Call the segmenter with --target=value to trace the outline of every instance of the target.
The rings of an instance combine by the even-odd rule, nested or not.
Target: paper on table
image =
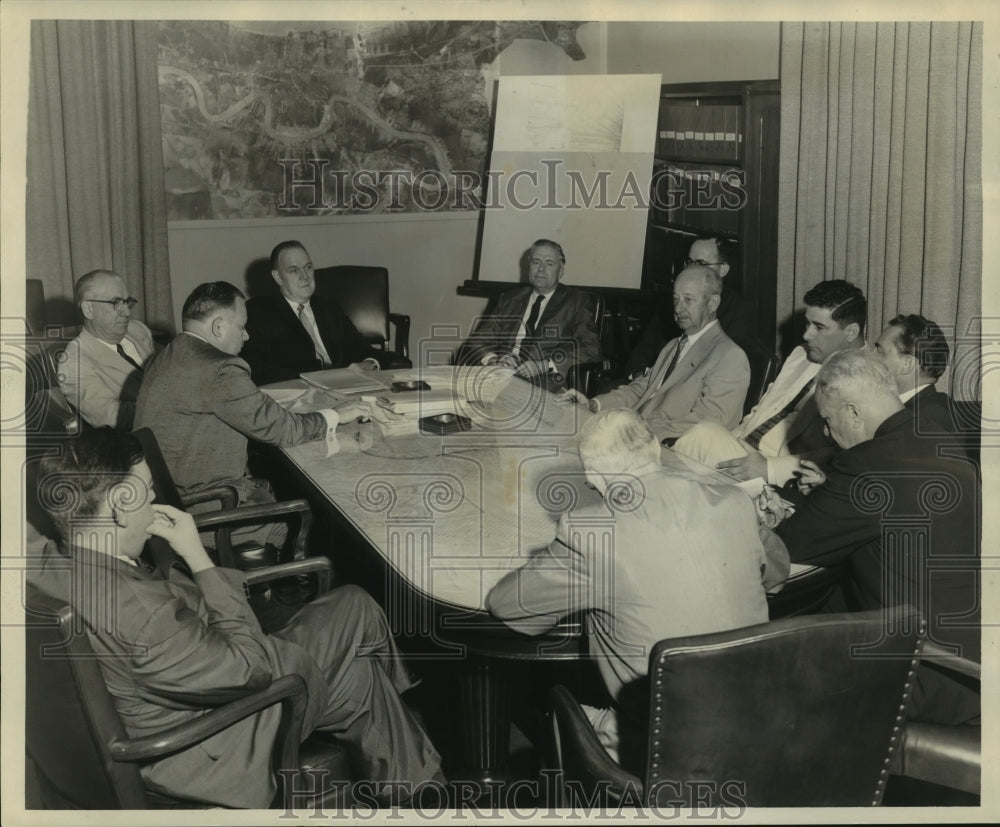
[[[356,393],[374,391],[386,391],[386,385],[379,377],[372,372],[365,372],[350,368],[341,368],[307,372],[300,375],[303,380],[317,387],[329,390],[336,390],[346,393]]]

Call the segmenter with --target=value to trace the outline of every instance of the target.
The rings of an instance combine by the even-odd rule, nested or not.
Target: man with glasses
[[[94,270],[79,278],[74,287],[74,299],[83,317],[83,326],[78,336],[70,342],[62,355],[57,377],[61,390],[87,423],[95,427],[106,425],[126,430],[132,429],[135,404],[145,366],[156,350],[151,331],[143,323],[131,317],[138,300],[130,296],[126,282],[122,276],[108,270]]]
[[[698,265],[709,267],[722,279],[723,285],[717,317],[720,326],[731,339],[742,346],[756,338],[756,320],[753,306],[730,286],[726,277],[737,254],[730,241],[713,235],[701,235],[691,244],[685,266]],[[682,334],[674,319],[671,297],[667,294],[658,304],[643,331],[640,339],[626,360],[625,375],[632,380],[653,364],[665,344],[672,339]]]

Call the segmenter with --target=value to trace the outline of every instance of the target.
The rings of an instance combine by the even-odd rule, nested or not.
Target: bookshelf
[[[773,347],[775,324],[775,279],[777,248],[777,193],[780,105],[780,86],[777,80],[710,83],[666,84],[661,91],[642,290],[655,293],[666,293],[683,264],[693,237],[701,233],[721,234],[734,243],[739,255],[726,279],[755,306],[758,338]]]

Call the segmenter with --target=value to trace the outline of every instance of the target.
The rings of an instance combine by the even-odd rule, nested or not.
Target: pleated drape
[[[173,328],[158,91],[155,22],[135,21],[38,20],[32,21],[27,164],[27,277],[42,279],[47,300],[71,299],[74,279],[94,268],[111,269],[125,277],[133,295],[141,300],[134,314],[152,325],[169,330]]]
[[[982,191],[981,158],[982,24],[969,22],[897,23],[782,23],[781,75],[782,91],[777,319],[781,322],[802,306],[803,293],[822,279],[845,278],[863,288],[869,300],[869,341],[873,341],[887,321],[898,313],[921,313],[946,329],[955,347],[954,366],[938,385],[961,400],[980,397],[979,342],[982,278]]]

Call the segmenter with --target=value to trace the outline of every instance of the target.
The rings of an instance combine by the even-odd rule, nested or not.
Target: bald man
[[[129,295],[128,287],[123,277],[108,270],[94,270],[81,277],[74,286],[74,298],[83,318],[81,333],[68,344],[62,356],[57,378],[61,391],[89,424],[95,427],[106,425],[126,430],[132,429],[135,404],[145,366],[156,349],[150,329],[131,315],[138,300]]]
[[[712,268],[702,265],[690,265],[677,276],[673,292],[674,318],[682,334],[665,345],[652,368],[628,384],[588,401],[576,390],[568,390],[562,398],[568,401],[587,404],[592,412],[626,407],[636,410],[649,425],[660,442],[669,445],[694,424],[705,421],[715,422],[728,429],[734,427],[739,421],[750,379],[749,363],[743,350],[724,333],[716,318],[722,287],[721,277]]]

